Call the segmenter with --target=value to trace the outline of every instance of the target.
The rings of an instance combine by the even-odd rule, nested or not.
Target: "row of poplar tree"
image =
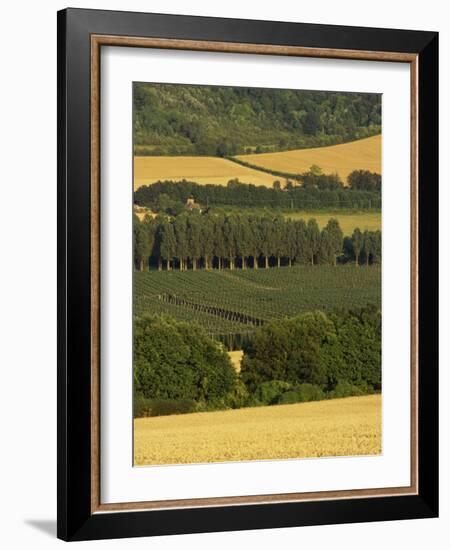
[[[146,217],[141,221],[134,215],[134,258],[136,270],[147,270],[153,265],[159,269],[195,270],[199,268],[210,269],[260,268],[277,267],[295,264],[311,265],[320,264],[336,265],[338,261],[370,264],[381,262],[381,231],[354,231],[352,236],[345,238],[337,220],[332,218],[321,231],[315,218],[308,221],[286,219],[282,216],[203,213],[194,211],[184,213],[172,218],[166,216]]]

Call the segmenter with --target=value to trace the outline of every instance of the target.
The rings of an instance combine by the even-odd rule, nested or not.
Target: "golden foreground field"
[[[326,147],[294,150],[274,153],[268,153],[236,156],[243,161],[266,168],[291,173],[300,173],[306,171],[313,165],[319,166],[325,174],[338,173],[344,182],[350,172],[359,169],[364,169],[381,174],[381,134],[352,142]]]
[[[350,236],[357,227],[362,231],[368,230],[369,231],[381,230],[381,212],[358,212],[344,213],[328,211],[322,212],[316,212],[300,211],[298,212],[286,213],[284,217],[289,218],[294,220],[303,219],[307,222],[310,218],[315,218],[321,230],[326,225],[331,218],[337,219],[344,234]]]
[[[238,178],[242,182],[271,187],[276,177],[270,174],[242,166],[226,159],[217,157],[183,156],[134,156],[134,190],[143,185],[151,184],[159,180],[171,180],[178,181],[184,179],[201,184],[208,183],[226,185],[230,179]]]
[[[163,464],[198,463],[252,460],[381,454],[381,395],[372,395],[317,402],[254,408],[150,418],[139,418],[134,421],[134,461],[136,466]]]

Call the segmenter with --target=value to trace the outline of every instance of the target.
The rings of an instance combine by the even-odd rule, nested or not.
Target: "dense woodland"
[[[134,412],[136,416],[173,414],[208,410],[291,403],[357,395],[379,391],[381,387],[381,314],[377,308],[369,306],[360,310],[340,311],[328,314],[321,312],[309,312],[292,318],[271,322],[256,331],[245,347],[241,373],[236,373],[225,350],[199,327],[166,317],[146,316],[135,320],[134,337],[134,377],[135,387]]]
[[[145,270],[152,266],[169,270],[203,269],[268,268],[274,266],[310,265],[323,264],[336,265],[338,261],[371,264],[381,262],[381,232],[355,229],[351,238],[345,238],[337,220],[332,217],[322,231],[314,218],[307,221],[286,219],[282,216],[264,215],[201,213],[192,210],[174,217],[162,216],[155,218],[146,217],[142,222],[134,215],[134,257],[136,269]]]
[[[202,155],[225,156],[331,145],[362,138],[381,133],[381,94],[376,94],[247,88],[134,83],[134,132],[135,154],[146,155]]]

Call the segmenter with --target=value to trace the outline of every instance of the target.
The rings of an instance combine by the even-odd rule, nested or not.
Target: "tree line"
[[[377,173],[361,169],[352,171],[347,177],[347,187],[345,187],[343,181],[337,173],[329,174],[324,174],[319,166],[313,164],[308,171],[300,173],[287,172],[273,169],[248,162],[241,158],[233,157],[227,157],[227,159],[240,165],[274,175],[285,179],[284,189],[290,190],[296,185],[300,185],[305,189],[317,189],[321,191],[333,191],[347,188],[356,191],[368,191],[381,193],[381,175]],[[280,182],[275,180],[273,186],[276,190],[283,188]]]
[[[230,180],[226,186],[210,184],[202,185],[187,180],[177,181],[159,181],[149,185],[139,187],[134,193],[134,201],[136,205],[175,215],[183,210],[187,200],[191,198],[203,207],[236,205],[249,208],[259,208],[263,207],[300,210],[305,209],[325,209],[334,208],[377,209],[381,208],[381,177],[377,174],[362,170],[352,172],[348,177],[348,184],[346,188],[337,175],[314,174],[311,170],[301,175],[301,182],[288,180],[283,182],[275,180],[272,188],[243,183],[236,179]]]
[[[136,270],[146,270],[153,265],[161,269],[195,270],[200,268],[209,269],[253,269],[285,266],[326,264],[335,265],[339,262],[353,261],[357,264],[379,263],[381,259],[381,231],[354,231],[352,236],[345,238],[337,220],[331,218],[322,230],[314,218],[307,221],[286,219],[282,216],[207,213],[203,215],[197,211],[183,213],[175,217],[159,216],[155,218],[146,217],[141,221],[134,215],[134,261]]]
[[[134,387],[136,416],[183,413],[195,411],[290,403],[370,393],[381,389],[381,311],[373,305],[358,310],[342,311],[326,314],[320,311],[309,312],[292,318],[270,322],[255,332],[244,347],[244,354],[239,375],[233,368],[225,349],[194,324],[176,321],[169,317],[150,316],[134,319]]]

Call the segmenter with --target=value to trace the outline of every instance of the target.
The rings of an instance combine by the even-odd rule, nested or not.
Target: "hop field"
[[[225,334],[252,330],[261,322],[293,316],[316,309],[326,311],[342,307],[348,308],[364,306],[368,303],[381,304],[381,266],[359,267],[348,265],[339,267],[325,266],[300,266],[265,269],[194,271],[166,271],[134,272],[134,315],[139,316],[146,314],[167,314],[179,320],[198,323],[211,334]]]
[[[325,401],[192,414],[134,419],[134,461],[136,466],[163,464],[196,463],[253,460],[323,457],[381,454],[381,395],[372,395]]]

